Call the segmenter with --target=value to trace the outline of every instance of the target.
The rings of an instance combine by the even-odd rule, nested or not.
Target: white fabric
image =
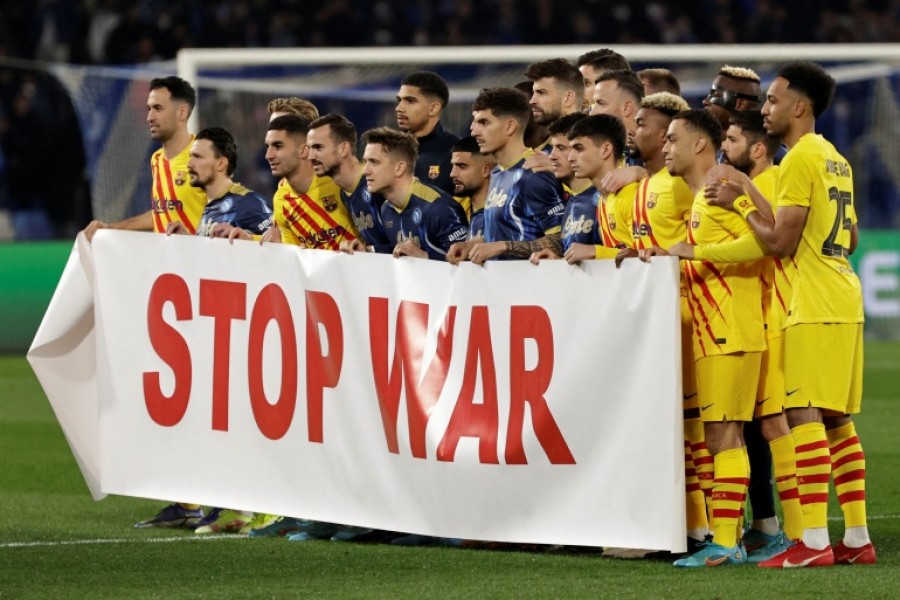
[[[655,259],[651,266],[631,259],[617,270],[611,261],[589,261],[576,268],[561,262],[496,262],[483,267],[377,255],[350,255],[216,239],[100,231],[91,246],[78,244],[29,355],[95,497],[103,493],[186,501],[428,535],[515,542],[615,546],[683,550],[686,536],[681,406],[678,273],[675,259]],[[474,412],[491,415],[484,390],[491,369],[496,377],[496,417],[478,419],[480,438],[461,436],[454,455],[437,456],[468,375]],[[380,409],[376,372],[403,386],[396,412],[396,452],[390,452],[391,409]],[[161,426],[157,407],[175,403],[152,400],[154,381],[164,396],[189,389],[184,416]],[[255,405],[259,417],[295,404],[283,417],[258,424],[251,399],[251,372],[261,350],[263,400]],[[394,367],[400,302],[411,343],[401,379]],[[293,326],[283,331],[258,313],[282,293],[287,300],[279,315]],[[417,381],[419,403],[426,407],[427,426],[421,436],[406,406]],[[515,381],[525,385],[522,423],[511,427]],[[282,345],[294,335],[297,358],[282,369]],[[516,464],[506,445],[520,433],[525,464]],[[321,430],[307,414],[321,388]],[[279,401],[282,381],[296,374],[296,393]],[[443,384],[437,358],[443,351],[446,370]],[[523,357],[518,374],[513,373],[516,348]],[[427,304],[427,328],[415,326]],[[387,337],[374,333],[384,315]],[[213,364],[220,368],[214,403]],[[309,327],[307,305],[318,307]],[[308,392],[307,381],[326,383]],[[535,368],[545,374],[544,381],[533,378]],[[548,427],[536,434],[535,420]]]

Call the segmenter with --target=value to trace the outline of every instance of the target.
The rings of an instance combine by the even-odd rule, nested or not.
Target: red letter
[[[325,387],[334,388],[338,384],[342,365],[343,347],[342,323],[339,309],[333,298],[326,293],[306,291],[306,362],[308,433],[310,442],[323,442],[323,391]],[[329,351],[327,356],[322,354],[322,346],[319,334],[319,323],[325,327]]]
[[[246,283],[200,279],[200,300],[199,315],[214,317],[213,376],[212,405],[212,430],[228,431],[230,364],[231,320],[246,318]]]
[[[260,293],[255,303],[251,317],[248,347],[248,378],[251,407],[259,429],[268,439],[277,440],[284,436],[290,426],[295,409],[297,390],[297,347],[293,319],[287,299],[281,288],[275,284],[268,284]],[[281,346],[281,385],[278,401],[273,405],[268,402],[263,384],[263,345],[265,333],[268,325],[274,319],[279,331]]]
[[[479,461],[484,464],[497,464],[498,409],[496,383],[496,375],[491,342],[488,311],[487,306],[474,306],[472,312],[463,383],[447,429],[437,449],[437,459],[441,461],[453,461],[459,438],[465,436],[479,438]],[[476,379],[476,369],[480,366],[482,378],[483,404],[473,404]]]
[[[190,397],[192,381],[192,367],[189,347],[183,337],[163,319],[163,309],[166,303],[170,302],[174,305],[176,319],[180,321],[192,319],[192,313],[190,293],[184,279],[173,274],[162,274],[153,284],[148,301],[147,324],[150,341],[158,356],[172,369],[175,381],[174,389],[171,396],[165,396],[161,390],[159,372],[143,372],[143,387],[145,403],[149,415],[153,421],[162,426],[173,426],[179,423],[186,411]]]
[[[387,362],[388,329],[387,316],[388,302],[386,298],[370,298],[369,304],[370,320],[370,345],[374,379],[389,452],[399,453],[396,427],[398,416],[400,391],[406,389],[410,442],[412,455],[418,458],[426,458],[425,432],[431,411],[440,394],[447,376],[452,349],[452,337],[456,307],[450,307],[438,336],[436,354],[419,385],[428,319],[429,308],[427,304],[402,301],[398,312],[393,363],[389,370]]]
[[[510,339],[510,410],[505,459],[508,464],[527,464],[522,441],[525,402],[529,402],[534,431],[538,440],[553,464],[576,464],[574,459],[546,403],[544,396],[553,374],[554,350],[552,326],[548,315],[540,306],[513,306],[511,310]],[[525,371],[525,339],[534,339],[538,349],[538,364],[533,371]]]

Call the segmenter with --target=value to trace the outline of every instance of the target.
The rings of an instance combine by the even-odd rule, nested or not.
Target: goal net
[[[347,115],[361,132],[379,125],[395,126],[395,94],[404,75],[416,70],[435,70],[448,81],[451,99],[442,119],[445,128],[463,136],[469,129],[472,101],[483,87],[511,86],[524,80],[523,72],[529,63],[559,56],[572,60],[596,46],[506,46],[502,47],[253,49],[186,49],[179,52],[176,72],[198,88],[198,106],[191,124],[194,131],[207,126],[224,126],[236,136],[239,152],[237,180],[268,196],[276,186],[265,162],[263,143],[268,117],[266,103],[277,96],[300,96],[314,101],[322,114],[332,112]],[[857,206],[864,227],[896,227],[900,225],[900,120],[897,98],[900,91],[900,45],[737,45],[615,46],[636,68],[663,67],[673,70],[689,103],[697,108],[722,64],[747,66],[761,74],[764,90],[779,64],[792,59],[810,59],[824,64],[839,82],[835,102],[819,122],[819,129],[849,158],[855,169]],[[154,148],[145,124],[145,104],[150,79],[175,72],[173,64],[162,64],[136,70],[55,65],[50,69],[71,96],[84,136],[94,216],[111,221],[146,210],[149,185],[148,157]]]

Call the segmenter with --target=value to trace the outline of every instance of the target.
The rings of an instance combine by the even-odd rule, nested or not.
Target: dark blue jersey
[[[549,172],[534,172],[523,167],[524,160],[535,153],[529,148],[514,165],[505,168],[498,166],[492,170],[489,190],[484,213],[484,237],[486,242],[505,241],[529,241],[560,232],[564,207],[561,183]]]
[[[594,245],[600,245],[601,241],[596,217],[599,198],[596,188],[590,185],[586,189],[576,194],[570,194],[565,206],[561,236],[563,251],[567,250],[573,243],[580,243]]]
[[[233,183],[228,189],[224,195],[219,198],[209,201],[203,210],[197,231],[197,235],[209,235],[211,227],[217,223],[227,223],[255,235],[261,235],[273,224],[273,214],[268,201],[261,195],[237,183]]]
[[[370,194],[367,188],[367,183],[365,177],[361,175],[353,191],[348,194],[342,190],[341,197],[350,213],[363,241],[366,245],[376,247],[388,245],[389,240],[382,226],[380,209],[385,199],[379,194]]]
[[[450,178],[451,164],[451,151],[453,147],[460,138],[453,134],[445,131],[439,122],[429,135],[417,139],[419,146],[419,151],[414,172],[415,176],[421,181],[438,188],[450,194],[454,193],[454,186]]]
[[[453,243],[466,240],[468,228],[464,210],[453,198],[441,190],[418,181],[414,180],[409,198],[402,207],[397,207],[387,201],[382,205],[381,212],[384,229],[393,245],[410,239],[420,248],[426,251],[430,259],[445,260],[447,250]]]
[[[484,227],[484,208],[482,208],[477,210],[473,211],[469,224],[469,234],[467,239],[470,240],[483,237]]]

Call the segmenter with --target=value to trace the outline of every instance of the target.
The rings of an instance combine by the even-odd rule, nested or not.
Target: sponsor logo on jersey
[[[322,198],[322,203],[324,208],[329,212],[335,211],[338,207],[338,203],[336,198],[333,194]]]
[[[449,235],[449,240],[454,242],[466,239],[468,235],[468,229],[463,227]]]
[[[508,194],[504,190],[496,188],[492,188],[486,200],[485,208],[499,208],[504,206],[508,198]]]

